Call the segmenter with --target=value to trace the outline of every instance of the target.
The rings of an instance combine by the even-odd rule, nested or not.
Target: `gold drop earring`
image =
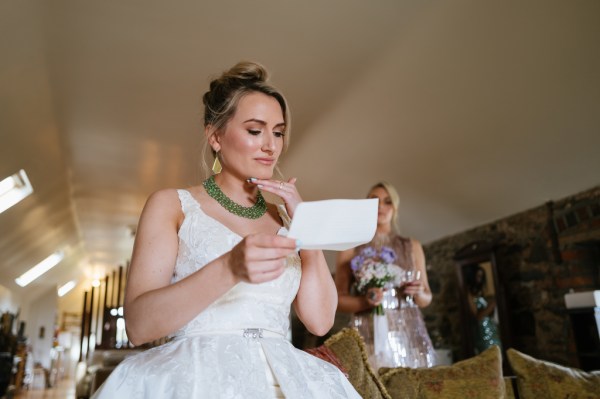
[[[215,152],[215,157],[214,162],[212,166],[212,170],[214,174],[219,174],[222,170],[222,166],[219,160],[218,153],[219,152]]]

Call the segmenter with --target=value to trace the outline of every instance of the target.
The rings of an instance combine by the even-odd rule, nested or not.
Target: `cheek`
[[[283,152],[284,142],[285,139],[277,139],[276,143],[275,154],[278,157]]]
[[[386,209],[386,215],[385,213],[386,220],[387,220],[391,221],[393,217],[393,208],[394,207],[390,206]]]
[[[256,139],[252,136],[248,135],[240,135],[236,137],[231,137],[231,139],[224,143],[228,147],[232,149],[236,152],[241,152],[241,153],[253,151],[260,145]]]
[[[261,143],[260,142],[260,141],[257,137],[249,135],[245,135],[245,137],[242,137],[239,141],[238,139],[238,144],[239,148],[247,150],[255,150],[256,148],[260,148]]]

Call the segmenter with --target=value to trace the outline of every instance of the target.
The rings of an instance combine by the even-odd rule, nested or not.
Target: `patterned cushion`
[[[505,389],[505,399],[514,399],[516,398],[515,394],[516,386],[516,377],[512,376],[513,377],[504,377]]]
[[[421,368],[415,369],[399,367],[395,368],[379,368],[380,377],[390,395],[394,398],[418,398],[422,399],[433,398],[474,398],[481,399],[505,397],[505,384],[502,373],[502,363],[500,349],[495,345],[476,356],[456,363],[450,366],[438,366],[430,368]]]
[[[510,365],[517,376],[517,381],[520,399],[539,398],[551,399],[558,398],[600,398],[600,372],[585,372],[577,369],[566,367],[550,362],[536,359],[513,349],[508,349],[507,354]]]
[[[312,355],[330,363],[337,367],[348,379],[349,377],[348,372],[333,351],[328,347],[322,345],[315,348],[305,349],[306,352]]]
[[[346,327],[326,340],[324,345],[332,350],[340,361],[349,376],[349,380],[354,387],[363,398],[376,399],[392,399],[373,370],[368,362],[367,354],[363,339],[356,329],[349,328]]]

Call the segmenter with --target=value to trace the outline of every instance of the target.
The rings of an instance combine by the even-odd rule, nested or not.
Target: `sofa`
[[[507,349],[508,361],[515,375],[511,377],[503,377],[501,352],[499,348],[494,346],[475,356],[449,366],[415,369],[399,367],[395,368],[382,368],[376,371],[368,363],[364,342],[356,329],[346,328],[331,337],[320,347],[306,350],[310,353],[335,365],[348,376],[350,381],[363,398],[382,399],[475,398],[479,399],[496,398],[516,398],[527,399],[536,398],[553,399],[600,398],[600,372],[586,372],[537,359],[513,349]]]

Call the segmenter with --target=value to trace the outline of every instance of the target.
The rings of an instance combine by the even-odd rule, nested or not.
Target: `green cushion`
[[[511,348],[507,350],[507,357],[512,368],[517,377],[517,384],[520,398],[524,399],[537,398],[553,399],[574,398],[600,398],[600,372],[586,372],[573,368],[566,367],[547,361],[539,360]]]
[[[467,398],[488,399],[505,398],[505,383],[502,373],[502,364],[500,348],[493,346],[477,356],[458,362],[450,366],[437,366],[430,368],[419,368],[415,369],[402,367],[394,368],[383,368],[379,369],[380,378],[393,399],[416,398],[422,399],[435,398],[460,399]]]
[[[354,387],[363,398],[376,399],[392,399],[368,362],[368,357],[363,339],[356,329],[349,328],[345,328],[329,338],[324,345],[332,350],[336,355],[349,375],[349,380]]]

